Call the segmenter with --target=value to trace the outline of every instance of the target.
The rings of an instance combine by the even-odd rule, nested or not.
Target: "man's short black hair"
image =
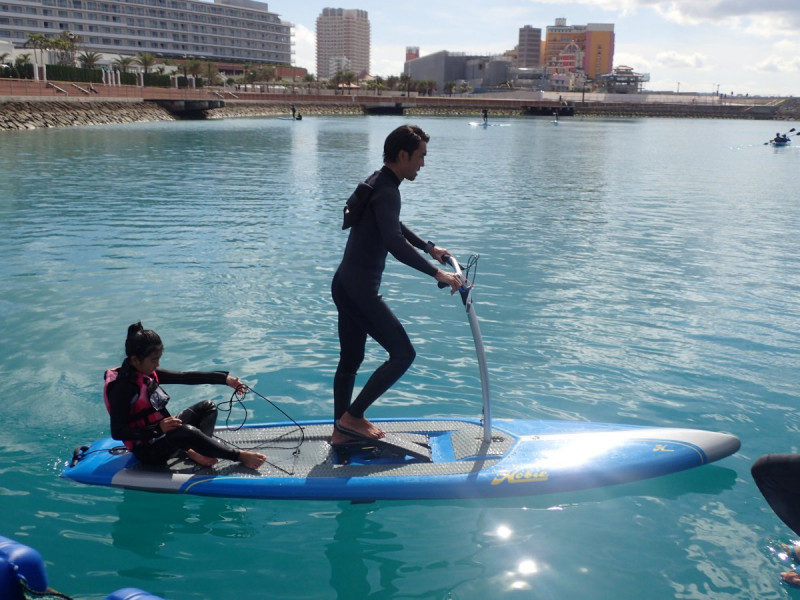
[[[384,163],[393,163],[397,161],[400,151],[406,151],[409,155],[418,149],[422,142],[428,143],[430,136],[424,132],[421,128],[415,125],[403,125],[398,127],[389,134],[385,140],[383,156]]]

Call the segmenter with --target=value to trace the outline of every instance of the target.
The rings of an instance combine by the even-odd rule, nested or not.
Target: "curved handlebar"
[[[443,262],[450,264],[456,274],[462,282],[462,284],[466,282],[466,280],[463,274],[461,265],[458,262],[454,256],[449,253],[445,253],[442,257]],[[440,289],[447,287],[449,287],[446,283],[438,282],[437,284]],[[463,290],[463,284],[462,287]]]

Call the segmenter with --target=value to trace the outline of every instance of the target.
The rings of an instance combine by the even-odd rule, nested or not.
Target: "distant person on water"
[[[384,142],[383,167],[366,180],[372,186],[367,205],[358,221],[352,225],[342,260],[332,280],[332,296],[338,311],[338,333],[340,345],[340,357],[333,384],[335,428],[330,442],[335,445],[345,443],[355,437],[382,438],[386,433],[364,417],[366,410],[403,375],[413,362],[416,353],[402,325],[380,295],[379,290],[388,252],[405,264],[445,284],[455,291],[462,285],[456,274],[439,269],[424,258],[420,250],[442,263],[447,250],[424,240],[400,221],[401,199],[399,187],[403,180],[413,181],[424,164],[429,137],[420,127],[403,124],[390,133]],[[364,359],[367,336],[372,337],[388,352],[389,357],[369,378],[355,400],[351,402],[357,372]]]
[[[482,115],[484,124],[488,124],[488,109],[484,108],[482,111]]]
[[[800,454],[770,454],[758,458],[751,467],[751,474],[757,486],[769,505],[775,513],[796,535],[800,536]],[[800,565],[800,545],[785,545],[783,548],[796,567],[791,570],[781,573],[782,578],[786,583],[800,588],[800,574],[796,570]]]
[[[213,466],[220,458],[239,462],[246,467],[256,469],[267,459],[263,454],[232,448],[212,436],[217,418],[217,406],[209,400],[199,402],[181,412],[174,418],[167,409],[168,395],[160,384],[224,384],[238,391],[245,386],[238,379],[224,371],[204,372],[186,372],[166,370],[159,367],[164,345],[155,331],[147,330],[139,322],[129,326],[125,347],[126,357],[120,367],[105,372],[104,400],[110,417],[111,436],[122,442],[142,463],[154,465],[163,464],[182,450],[193,461],[203,466]]]
[[[295,119],[296,117],[296,109],[295,105],[291,105],[291,107],[290,109],[292,114],[292,118]]]

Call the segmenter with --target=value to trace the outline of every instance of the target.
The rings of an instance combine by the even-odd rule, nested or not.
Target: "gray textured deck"
[[[405,458],[391,459],[391,463],[336,465],[336,455],[329,443],[333,425],[304,425],[301,431],[297,426],[252,428],[235,430],[217,429],[215,435],[238,448],[261,452],[267,455],[268,461],[257,471],[244,468],[236,463],[223,460],[213,467],[203,468],[188,460],[172,460],[168,468],[174,473],[202,475],[232,475],[238,477],[279,477],[294,478],[414,476],[425,475],[463,474],[480,471],[500,459],[511,447],[513,440],[503,433],[494,431],[491,443],[483,443],[483,428],[477,424],[459,421],[419,421],[379,422],[384,431],[412,436],[418,441],[424,441],[428,434],[450,431],[455,461],[435,462],[420,462]]]

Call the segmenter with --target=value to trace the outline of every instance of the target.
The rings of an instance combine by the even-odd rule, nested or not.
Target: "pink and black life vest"
[[[140,428],[157,422],[165,418],[160,409],[164,408],[169,397],[158,385],[158,377],[154,370],[149,376],[136,371],[135,383],[139,391],[138,395],[131,399],[128,416],[129,427]],[[105,382],[103,391],[104,403],[110,415],[110,404],[108,396],[108,388],[111,383],[117,380],[119,373],[119,367],[105,371]],[[131,451],[138,443],[151,443],[155,440],[144,441],[124,440],[125,446]],[[150,385],[154,380],[156,384],[155,390],[150,391]]]

